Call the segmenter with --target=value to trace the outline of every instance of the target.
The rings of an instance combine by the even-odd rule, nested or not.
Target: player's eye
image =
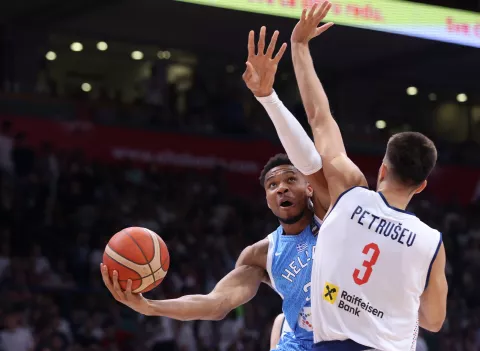
[[[296,181],[297,179],[295,177],[291,177],[287,180],[291,183],[292,183]]]
[[[276,183],[274,182],[271,183],[267,186],[271,189],[273,189],[276,185]]]

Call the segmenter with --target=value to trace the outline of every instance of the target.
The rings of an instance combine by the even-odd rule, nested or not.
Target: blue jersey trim
[[[338,203],[341,198],[346,194],[352,190],[356,188],[363,188],[368,190],[368,187],[364,186],[355,186],[346,190],[339,195],[336,201],[328,213],[325,217],[323,221],[324,223],[330,214],[334,209]]]
[[[357,343],[351,339],[347,339],[348,340],[325,341],[314,344],[312,350],[315,351],[360,351],[369,350],[373,348]]]
[[[425,285],[425,289],[427,288],[429,281],[431,270],[434,262],[437,256],[443,240],[442,234],[440,231],[440,236],[438,245],[431,261],[429,267],[427,274],[426,282]]]
[[[391,209],[395,210],[395,211],[403,213],[416,217],[416,215],[414,213],[404,210],[398,208],[390,205],[386,199],[382,192],[378,192],[378,193],[388,208],[389,207]]]

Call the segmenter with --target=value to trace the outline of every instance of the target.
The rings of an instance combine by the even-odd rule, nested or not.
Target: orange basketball
[[[108,268],[110,277],[112,277],[115,269],[118,273],[118,277],[121,287],[125,290],[128,279],[132,279],[132,292],[137,293],[143,293],[149,291],[157,286],[162,282],[168,271],[170,262],[170,258],[167,246],[161,238],[155,233],[149,229],[137,227],[133,227],[124,229],[113,236],[108,243],[104,252],[103,258],[103,262]]]

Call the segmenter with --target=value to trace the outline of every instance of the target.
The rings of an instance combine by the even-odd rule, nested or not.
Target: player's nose
[[[290,191],[289,190],[289,189],[287,185],[283,183],[277,188],[277,194],[282,195]]]

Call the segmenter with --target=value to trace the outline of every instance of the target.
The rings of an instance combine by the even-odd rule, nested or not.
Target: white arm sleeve
[[[299,171],[305,175],[310,175],[315,173],[322,168],[322,160],[320,155],[317,151],[312,141],[296,118],[293,115],[284,105],[274,91],[272,94],[266,97],[257,97],[257,99],[264,107],[272,121],[275,127],[280,140],[288,156],[293,164]]]

